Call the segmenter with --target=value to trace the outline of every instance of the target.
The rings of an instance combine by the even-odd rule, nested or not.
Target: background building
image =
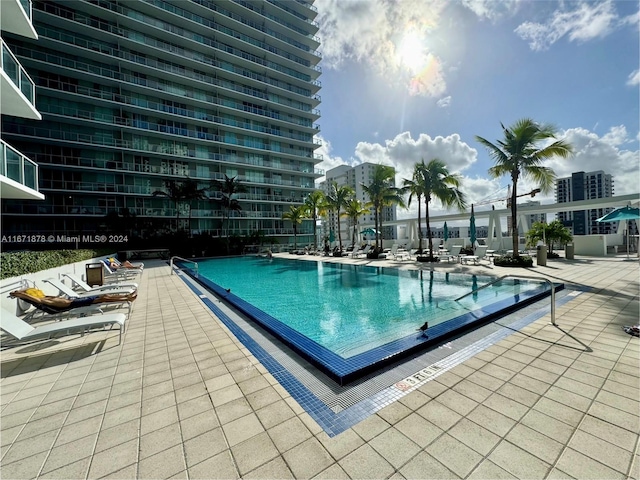
[[[350,186],[355,192],[355,198],[359,200],[363,205],[371,201],[362,187],[363,184],[369,186],[373,179],[373,172],[376,165],[377,164],[366,162],[353,167],[342,165],[334,168],[326,172],[326,180],[320,184],[320,188],[326,195],[329,190],[329,186],[331,182],[336,182],[339,186],[346,185]],[[396,220],[396,207],[383,207],[381,220],[382,224],[382,235],[383,239],[397,239],[396,226],[384,226],[385,222]],[[345,246],[351,244],[352,230],[353,226],[349,218],[341,218],[341,235]],[[329,213],[323,225],[323,235],[329,235],[329,231],[333,231],[337,241],[337,218],[335,213]],[[359,218],[359,223],[363,224],[372,225],[375,221],[373,208],[369,213]],[[360,238],[355,240],[359,243],[362,239]]]
[[[557,203],[612,197],[614,190],[614,182],[612,176],[601,171],[592,172],[575,172],[569,177],[556,179],[556,199]],[[595,221],[613,209],[611,207],[570,212],[558,212],[558,219],[571,230],[573,235],[606,234],[616,232],[617,223],[599,223]]]
[[[4,36],[9,33],[13,34],[15,38],[24,37],[37,41],[38,37],[32,23],[32,6],[30,0],[1,0],[0,5],[0,29],[2,33],[0,55],[0,112],[4,115],[38,120],[42,118],[35,106],[35,84],[4,40]],[[2,199],[23,199],[40,200],[44,199],[44,195],[38,192],[38,165],[2,138],[0,142],[0,191]],[[16,232],[21,234],[25,232]]]
[[[125,219],[143,235],[168,229],[180,215],[180,229],[222,235],[223,209],[211,200],[177,201],[152,194],[167,189],[166,182],[194,179],[200,188],[210,187],[212,181],[234,176],[247,190],[237,196],[243,210],[231,213],[229,235],[245,235],[259,231],[287,244],[293,228],[280,218],[290,205],[302,203],[322,173],[314,167],[322,158],[313,152],[320,144],[313,136],[318,133],[320,74],[315,6],[306,0],[274,0],[254,1],[166,0],[34,1],[33,23],[41,39],[4,35],[4,4],[23,0],[3,0],[3,37],[21,63],[29,69],[38,89],[37,106],[43,117],[41,122],[2,115],[2,136],[40,165],[41,189],[46,195],[45,202],[2,202],[3,232],[58,234],[94,233],[105,228],[121,228]],[[311,232],[310,221],[300,227]]]

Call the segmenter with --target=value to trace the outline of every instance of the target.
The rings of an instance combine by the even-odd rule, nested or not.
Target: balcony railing
[[[9,78],[23,94],[33,106],[35,103],[35,84],[6,44],[3,39],[0,51],[0,62],[2,66],[2,69]]]
[[[38,192],[38,165],[18,151],[0,139],[0,174],[23,185]]]
[[[32,20],[32,9],[31,0],[19,0],[19,2],[23,8],[27,17],[31,20]]]

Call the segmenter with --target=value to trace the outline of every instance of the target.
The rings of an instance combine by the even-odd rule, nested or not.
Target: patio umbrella
[[[449,233],[448,229],[447,222],[444,223],[443,234],[443,238],[445,242],[449,239]]]
[[[473,203],[471,208],[470,227],[470,239],[472,247],[475,252],[475,244],[477,240],[476,228],[475,221],[474,212],[474,208]]]
[[[377,233],[377,231],[375,229],[371,228],[367,228],[361,231],[363,232],[360,233],[368,235],[370,234],[372,235]]]
[[[640,219],[640,208],[633,208],[628,205],[627,206],[616,209],[608,213],[595,221],[600,222],[611,222],[624,220],[626,221],[631,220],[635,220]],[[627,260],[629,257],[629,229],[627,225]]]

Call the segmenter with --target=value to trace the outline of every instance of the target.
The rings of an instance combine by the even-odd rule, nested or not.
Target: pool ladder
[[[199,275],[199,270],[198,263],[194,261],[181,257],[177,256],[173,256],[172,258],[171,256],[170,263],[171,275],[173,275],[174,271],[174,259],[176,259],[187,262],[193,263],[195,266],[195,273],[197,278]],[[180,270],[182,269],[177,268],[177,266],[175,270]]]
[[[454,300],[456,302],[464,298],[492,285],[501,281],[506,278],[526,279],[527,280],[544,281],[551,286],[551,325],[557,326],[555,319],[555,287],[553,283],[548,279],[543,277],[537,277],[517,275],[509,274],[510,275],[505,275],[498,278]]]

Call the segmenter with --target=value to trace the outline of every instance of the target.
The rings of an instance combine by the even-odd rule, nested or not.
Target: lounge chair
[[[138,289],[138,284],[134,282],[122,283],[113,283],[108,285],[92,287],[85,282],[78,276],[74,274],[67,273],[62,275],[68,278],[75,285],[81,289],[86,292],[95,292],[95,294],[99,294],[101,290],[109,290],[114,288],[133,289]]]
[[[371,250],[371,246],[369,245],[367,245],[363,247],[365,248],[356,251],[354,250],[352,254],[353,259],[354,258],[357,258],[361,256],[362,255],[366,256],[369,252]]]
[[[442,260],[446,258],[448,262],[450,262],[452,258],[453,259],[457,260],[460,256],[460,252],[463,246],[459,245],[453,245],[450,249],[449,253],[441,256],[440,259]]]
[[[110,263],[116,265],[118,268],[137,269],[141,270],[144,269],[144,263],[140,262],[134,264],[127,260],[123,261],[125,262],[120,262],[119,260],[114,257],[107,258]]]
[[[473,261],[475,265],[479,264],[479,261],[486,256],[488,246],[484,245],[485,246],[480,246],[476,247],[475,251],[475,255],[468,255],[460,256],[460,263],[468,264],[469,261]]]
[[[72,298],[82,298],[90,296],[116,294],[132,294],[136,292],[136,288],[124,288],[118,285],[112,286],[106,286],[109,288],[102,288],[98,291],[80,292],[75,291],[61,281],[53,278],[43,280],[43,281],[50,284],[59,290],[60,293]]]
[[[130,280],[140,274],[143,270],[135,269],[119,268],[114,270],[106,259],[102,261],[105,272],[105,278],[117,281],[124,280]]]
[[[395,244],[394,245],[393,244],[389,253],[396,259],[404,260],[405,259],[410,259],[410,253],[405,250],[400,248],[399,245]]]
[[[13,337],[20,341],[26,341],[35,339],[44,336],[50,337],[54,334],[64,332],[67,336],[73,332],[80,332],[82,336],[90,330],[98,327],[103,328],[107,326],[113,327],[117,323],[119,326],[119,339],[118,346],[122,341],[122,333],[124,332],[126,316],[120,313],[104,315],[75,318],[47,324],[42,326],[34,327],[3,308],[0,317],[0,328]]]

